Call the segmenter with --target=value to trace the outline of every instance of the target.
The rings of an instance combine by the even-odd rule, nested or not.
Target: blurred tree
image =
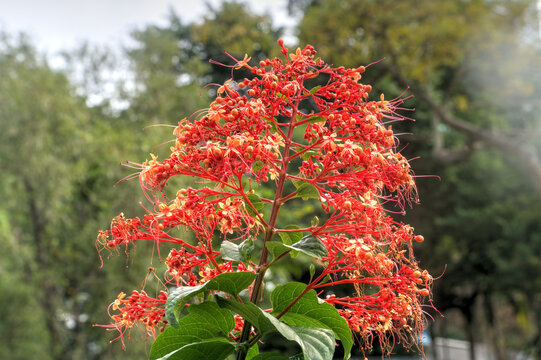
[[[2,166],[7,182],[1,188],[17,200],[4,209],[9,219],[12,239],[27,257],[21,260],[23,277],[36,287],[31,297],[37,304],[38,315],[33,320],[44,325],[48,335],[42,344],[44,353],[53,358],[58,354],[63,339],[60,318],[64,314],[60,309],[61,278],[52,272],[56,262],[66,261],[61,256],[65,245],[57,235],[65,220],[65,206],[69,201],[73,188],[72,179],[78,179],[69,165],[80,157],[83,149],[75,140],[74,135],[87,120],[86,114],[80,110],[85,108],[77,99],[71,96],[69,86],[65,77],[51,71],[37,55],[25,39],[13,44],[4,36],[1,60],[3,75],[0,81],[1,151]]]
[[[528,180],[509,170],[509,163],[494,150],[476,151],[466,163],[453,166],[442,166],[437,164],[426,164],[417,171],[437,171],[442,177],[441,183],[425,183],[420,189],[422,205],[411,210],[411,220],[415,226],[428,240],[418,249],[420,257],[436,275],[443,272],[441,279],[435,282],[434,304],[442,312],[455,308],[460,310],[466,322],[465,335],[469,341],[491,343],[502,359],[508,358],[503,351],[506,347],[532,351],[539,324],[535,319],[539,309],[535,301],[541,294],[540,288],[539,263],[535,260],[541,246],[539,221],[541,209],[538,203],[531,201],[531,194],[534,190]],[[504,318],[497,318],[505,307],[513,310]],[[437,328],[442,329],[444,319],[435,316]],[[509,331],[502,334],[504,327]]]
[[[514,159],[514,163],[528,176],[541,198],[541,162],[539,148],[531,141],[517,138],[514,118],[520,118],[522,135],[525,125],[528,132],[539,131],[539,123],[531,111],[541,91],[539,84],[531,81],[541,63],[539,52],[539,39],[527,39],[524,31],[536,10],[534,0],[508,1],[489,1],[479,0],[432,2],[355,0],[347,1],[322,1],[290,0],[291,6],[303,7],[306,12],[299,25],[299,41],[315,44],[323,57],[333,62],[352,65],[384,59],[375,69],[374,77],[381,77],[388,72],[401,88],[411,87],[413,93],[431,113],[433,155],[439,160],[448,164],[459,162],[470,155],[475,148],[486,146],[497,148]],[[494,109],[503,108],[512,118],[500,123],[491,120],[486,112],[474,120],[464,118],[463,113],[487,108]],[[498,78],[490,84],[500,87],[501,91],[481,94],[471,80]],[[465,142],[448,148],[447,139],[452,128],[465,137]],[[506,101],[504,106],[499,100],[510,93],[516,101]],[[478,59],[490,60],[484,67]],[[495,59],[501,60],[495,70]],[[530,103],[530,109],[523,106]],[[468,98],[476,98],[472,103]],[[486,88],[487,83],[479,84]]]
[[[38,358],[45,359],[101,358],[106,353],[113,354],[101,330],[91,328],[92,323],[108,323],[107,314],[103,312],[116,293],[126,289],[117,287],[119,283],[128,285],[135,282],[124,271],[126,260],[116,262],[108,272],[98,272],[99,260],[94,248],[89,245],[99,227],[108,222],[116,208],[130,208],[121,202],[128,192],[132,198],[136,184],[113,188],[113,184],[124,175],[110,165],[119,162],[128,132],[119,127],[102,107],[88,108],[84,97],[76,96],[65,74],[52,70],[24,36],[14,38],[2,33],[0,39],[0,64],[3,74],[0,78],[0,165],[3,175],[0,181],[0,232],[2,245],[0,274],[1,310],[0,334],[5,345],[0,348],[0,358],[21,359]],[[132,266],[138,267],[138,262],[131,259]],[[142,349],[136,346],[132,353]]]
[[[43,56],[38,54],[25,36],[15,39],[3,33],[0,40],[0,64],[3,75],[0,79],[0,159],[3,175],[0,181],[0,194],[4,200],[0,206],[0,233],[3,250],[0,254],[0,317],[0,335],[6,345],[0,349],[0,358],[23,359],[34,358],[37,354],[44,359],[63,359],[82,358],[93,359],[116,358],[121,344],[108,345],[103,329],[90,327],[92,323],[105,324],[109,322],[105,309],[118,292],[140,287],[148,264],[148,252],[142,251],[141,257],[132,254],[109,260],[105,270],[97,271],[99,259],[89,241],[122,209],[136,216],[140,211],[132,206],[135,193],[144,200],[136,181],[112,185],[129,173],[113,165],[128,159],[140,161],[158,144],[171,135],[172,129],[168,127],[143,133],[141,127],[156,124],[171,124],[207,104],[207,91],[202,94],[203,85],[215,78],[221,81],[226,71],[220,74],[208,61],[212,54],[221,54],[226,47],[233,47],[235,56],[243,57],[245,51],[260,47],[262,52],[274,45],[275,36],[268,17],[255,16],[239,4],[224,4],[221,8],[215,9],[200,29],[182,23],[173,13],[168,27],[151,26],[133,33],[134,45],[126,50],[135,78],[115,78],[116,74],[127,71],[110,50],[85,45],[65,54],[67,72],[52,70]],[[249,30],[255,24],[264,31],[235,32],[225,44],[217,43],[215,27],[221,26],[221,15],[236,21],[235,31]],[[131,343],[123,357],[146,354],[145,343]],[[203,40],[193,38],[194,31],[210,31]],[[245,41],[244,45],[235,48],[236,41]],[[104,83],[114,87],[104,92]],[[248,46],[240,55],[235,53],[244,46]],[[243,16],[234,19],[234,12]],[[132,270],[124,270],[128,263]]]
[[[189,27],[181,24],[180,20],[175,14],[171,14],[169,25],[165,27],[151,26],[133,32],[132,37],[136,44],[127,50],[127,55],[131,62],[133,71],[135,75],[133,89],[126,97],[130,105],[128,109],[124,115],[132,121],[137,121],[138,124],[170,124],[191,113],[204,105],[206,97],[202,96],[202,86],[201,77],[208,71],[209,65],[196,58],[193,47],[193,42],[190,36]]]
[[[210,60],[225,64],[235,63],[225,52],[242,59],[247,52],[253,54],[254,61],[268,57],[274,49],[280,30],[274,28],[268,15],[253,14],[245,4],[234,2],[222,2],[218,8],[209,7],[207,16],[199,24],[183,24],[179,17],[171,10],[168,25],[161,27],[153,25],[131,33],[136,45],[127,50],[128,56],[132,62],[135,75],[135,89],[128,98],[130,102],[130,116],[139,116],[146,121],[171,121],[203,107],[214,92],[213,88],[202,90],[205,85],[222,82],[232,77],[231,69],[217,64],[209,64]],[[237,72],[236,77],[249,76]]]
[[[190,27],[198,57],[205,62],[212,60],[219,63],[231,65],[235,63],[225,52],[241,60],[247,52],[256,63],[266,58],[279,54],[275,43],[283,30],[273,26],[270,15],[259,15],[251,12],[247,4],[234,1],[225,1],[215,8],[208,4],[208,13],[200,24],[195,24]],[[231,69],[214,63],[205,81],[216,83],[222,83],[231,77]],[[236,77],[250,77],[251,74],[236,70]]]

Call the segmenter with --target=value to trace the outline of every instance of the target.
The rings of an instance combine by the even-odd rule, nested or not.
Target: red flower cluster
[[[123,338],[124,333],[130,329],[139,322],[143,324],[150,335],[155,337],[155,328],[159,326],[163,328],[167,323],[164,316],[164,306],[167,300],[167,292],[161,291],[157,299],[148,296],[145,291],[133,291],[131,295],[127,299],[125,293],[120,293],[115,301],[111,304],[112,310],[121,312],[110,316],[115,323],[106,327],[112,330],[116,330],[120,333],[119,337],[124,345]]]
[[[258,66],[249,65],[249,57],[237,62],[235,68],[247,68],[254,76],[238,82],[230,80],[218,89],[216,99],[193,120],[182,119],[175,131],[176,141],[168,158],[160,162],[155,157],[141,165],[140,179],[143,189],[154,194],[155,208],[142,219],[126,219],[121,215],[113,221],[111,229],[100,233],[98,243],[107,248],[133,244],[137,239],[173,243],[181,248],[172,250],[167,258],[168,276],[178,284],[197,285],[227,271],[261,271],[268,263],[265,247],[258,264],[225,261],[212,246],[212,236],[220,232],[225,241],[258,237],[263,232],[262,243],[271,240],[274,234],[303,231],[319,239],[327,248],[328,256],[318,260],[322,270],[308,285],[308,289],[326,290],[340,284],[352,284],[355,295],[340,297],[331,294],[324,300],[336,306],[351,328],[362,336],[367,347],[375,333],[384,339],[390,332],[404,338],[420,331],[423,318],[421,300],[430,294],[431,276],[417,266],[412,250],[412,241],[422,241],[422,236],[415,236],[412,229],[387,215],[384,207],[417,200],[414,179],[408,162],[396,149],[396,139],[390,126],[384,126],[383,119],[401,120],[394,110],[403,99],[368,101],[371,86],[360,83],[365,66],[354,69],[334,68],[315,57],[316,51],[310,45],[291,54],[279,41],[285,60],[277,58],[261,61]],[[298,196],[303,185],[317,191],[319,204],[326,215],[318,224],[299,229],[278,228],[277,219],[279,210]],[[166,200],[161,191],[170,178],[179,175],[187,175],[204,180],[206,187],[181,189],[173,200]],[[194,232],[198,242],[194,245],[171,235],[170,230],[180,225]],[[275,187],[274,198],[264,198],[254,194],[253,182]],[[124,315],[113,319],[127,324],[139,318]],[[294,183],[298,191],[285,194],[286,180]],[[273,207],[267,218],[260,211],[263,203]]]

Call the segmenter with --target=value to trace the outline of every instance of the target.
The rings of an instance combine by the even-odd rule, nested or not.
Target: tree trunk
[[[41,284],[38,288],[42,288],[39,301],[45,316],[45,325],[50,336],[49,343],[49,352],[52,358],[57,359],[62,359],[61,350],[58,345],[60,344],[61,340],[57,319],[57,309],[55,303],[56,295],[54,285],[51,278],[47,276],[46,272],[49,266],[48,255],[50,250],[44,242],[44,238],[46,223],[37,203],[35,189],[30,180],[24,178],[24,183],[28,198],[28,204],[32,228],[32,232],[34,253],[34,260],[38,270],[38,274],[32,274],[32,278],[36,284]]]
[[[469,303],[460,309],[465,317],[466,323],[466,331],[467,337],[469,344],[469,360],[476,360],[475,347],[474,324],[473,313],[472,309],[473,307],[473,303]]]
[[[485,294],[484,299],[484,306],[485,314],[488,325],[487,332],[490,343],[496,359],[499,360],[506,360],[507,358],[505,352],[500,343],[500,338],[497,324],[496,323],[494,313],[494,305],[491,297],[489,294]]]

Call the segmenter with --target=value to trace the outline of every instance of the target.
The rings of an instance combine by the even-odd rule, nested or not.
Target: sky
[[[9,33],[25,32],[29,35],[38,49],[51,55],[62,50],[74,49],[85,40],[95,44],[119,45],[129,41],[129,33],[136,28],[141,28],[149,24],[167,24],[167,15],[171,6],[184,22],[190,22],[197,21],[206,11],[206,2],[216,6],[223,0],[47,0],[0,0],[0,29]],[[292,28],[296,21],[288,15],[286,8],[287,0],[241,0],[249,5],[252,10],[258,13],[270,12],[276,25]],[[295,42],[290,32],[286,31],[285,42]],[[538,0],[538,8],[541,13],[541,0]]]
[[[150,24],[167,25],[171,7],[184,23],[201,21],[202,15],[207,14],[207,3],[217,7],[223,0],[47,0],[0,0],[0,30],[12,35],[22,32],[30,36],[31,42],[42,53],[47,55],[49,65],[57,69],[64,69],[66,64],[60,53],[77,49],[86,40],[92,45],[106,45],[108,49],[117,50],[130,43],[130,32],[135,29],[141,29]],[[117,68],[112,71],[102,74],[103,81],[97,89],[86,88],[83,92],[87,97],[89,105],[99,104],[103,99],[110,99],[115,109],[126,108],[127,102],[117,99],[116,83],[120,81],[127,86],[133,82],[132,73],[121,64],[116,64]],[[239,0],[257,13],[271,13],[275,25],[286,28],[284,39],[288,42],[294,42],[294,37],[288,34],[287,27],[292,29],[295,24],[295,19],[291,18],[286,10],[287,0]],[[84,74],[76,70],[70,75],[76,84],[83,83]]]
[[[119,45],[128,41],[130,31],[136,28],[141,28],[148,24],[166,24],[166,18],[171,6],[184,22],[190,22],[197,21],[205,12],[207,2],[213,5],[219,4],[222,0],[68,0],[0,0],[0,29],[9,33],[25,32],[29,35],[38,49],[51,55],[59,51],[72,49],[85,40],[95,44]],[[270,12],[273,16],[276,25],[289,27],[294,24],[294,19],[288,16],[286,9],[287,0],[246,0],[251,9],[258,13]]]

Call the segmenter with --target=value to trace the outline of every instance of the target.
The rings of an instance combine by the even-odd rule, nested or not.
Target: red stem
[[[268,224],[269,226],[266,231],[259,262],[260,268],[258,269],[257,276],[254,282],[254,286],[249,300],[255,304],[258,302],[262,288],[263,280],[267,267],[261,266],[267,262],[268,254],[268,250],[265,245],[269,241],[271,240],[275,232],[274,226],[275,227],[277,218],[281,204],[280,200],[282,196],[284,186],[287,175],[287,170],[289,154],[294,127],[295,118],[298,110],[298,105],[300,100],[297,100],[292,113],[287,136],[285,139],[284,153],[282,157],[282,166],[279,177],[273,204]],[[239,342],[243,343],[248,340],[252,326],[249,322],[245,322],[242,331]],[[237,355],[237,360],[244,360],[248,351],[240,350]]]

